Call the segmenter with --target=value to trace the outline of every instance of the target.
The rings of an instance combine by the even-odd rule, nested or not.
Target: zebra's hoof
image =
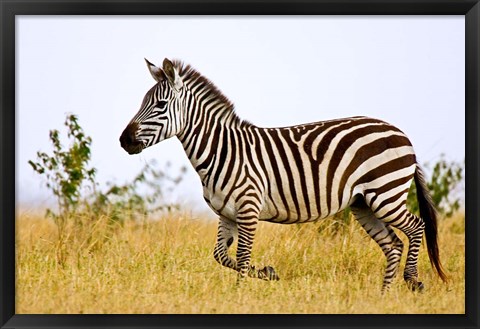
[[[412,290],[415,291],[421,292],[423,291],[425,287],[423,283],[421,282],[417,282],[416,286],[414,285]]]
[[[410,284],[410,289],[414,292],[423,292],[423,291],[425,287],[423,283],[421,282],[415,282]]]
[[[269,266],[265,266],[263,269],[258,271],[258,278],[269,281],[276,281],[280,279],[279,277],[276,273],[273,267]]]

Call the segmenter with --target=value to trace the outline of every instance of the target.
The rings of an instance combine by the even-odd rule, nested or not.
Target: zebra
[[[387,261],[381,292],[387,291],[398,271],[404,245],[393,229],[400,229],[408,238],[408,252],[403,276],[410,290],[421,291],[425,285],[418,280],[417,261],[424,231],[430,261],[438,276],[446,283],[447,277],[440,262],[437,238],[437,214],[427,188],[424,175],[417,161],[411,142],[401,130],[384,121],[362,116],[338,119],[278,128],[262,128],[240,118],[235,112],[233,103],[209,80],[191,66],[179,61],[165,58],[161,69],[145,59],[149,71],[156,83],[145,95],[139,111],[130,121],[120,136],[121,147],[130,154],[140,153],[144,149],[174,136],[180,141],[203,186],[203,196],[207,204],[219,218],[216,244],[213,251],[214,259],[223,266],[237,271],[237,283],[248,277],[278,281],[279,276],[271,265],[258,269],[250,263],[252,246],[259,221],[287,224],[311,222],[331,216],[349,207],[354,217],[373,240],[379,245]],[[416,185],[420,217],[408,212],[406,205],[407,194],[413,178]],[[237,238],[236,258],[231,257],[227,251]]]

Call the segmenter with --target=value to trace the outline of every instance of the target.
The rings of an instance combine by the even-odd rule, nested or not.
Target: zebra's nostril
[[[125,129],[122,133],[119,140],[120,140],[121,147],[125,149],[127,152],[131,154],[140,152],[139,145],[142,144],[141,142],[136,139],[136,133],[138,129],[138,123],[130,123]]]
[[[122,147],[124,148],[132,143],[132,138],[126,128],[120,137],[120,142]]]
[[[131,138],[127,135],[122,135],[120,138],[121,145],[122,147],[128,145],[132,143]]]

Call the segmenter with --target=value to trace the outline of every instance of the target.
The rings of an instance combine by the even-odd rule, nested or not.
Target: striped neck
[[[225,133],[234,134],[253,126],[252,124],[238,117],[234,110],[234,105],[212,82],[203,76],[189,65],[185,66],[179,61],[174,61],[174,65],[178,72],[184,84],[183,98],[184,108],[184,128],[177,136],[181,142],[193,166],[196,167],[200,164],[204,163],[205,158],[212,158],[212,152],[216,152],[215,146]]]

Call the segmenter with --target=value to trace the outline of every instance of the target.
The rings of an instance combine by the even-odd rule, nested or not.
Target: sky
[[[34,172],[27,162],[36,159],[37,151],[51,152],[48,130],[59,129],[66,138],[63,122],[67,113],[76,114],[86,134],[92,137],[92,159],[90,165],[98,169],[97,179],[102,187],[108,181],[120,184],[131,181],[146,163],[155,158],[161,168],[168,162],[172,163],[171,172],[182,165],[188,168],[184,180],[168,197],[169,201],[178,202],[194,210],[204,211],[208,209],[203,200],[201,184],[177,139],[172,138],[147,149],[138,155],[129,155],[119,146],[119,135],[138,110],[144,95],[155,83],[147,69],[144,58],[160,66],[164,58],[179,59],[192,66],[209,79],[232,101],[239,116],[259,126],[276,127],[360,115],[370,116],[390,122],[405,132],[412,142],[420,163],[435,162],[443,152],[448,160],[461,161],[465,158],[465,24],[463,16],[230,16],[16,16],[16,204],[28,209],[50,206],[55,200],[46,187],[43,178]]]

